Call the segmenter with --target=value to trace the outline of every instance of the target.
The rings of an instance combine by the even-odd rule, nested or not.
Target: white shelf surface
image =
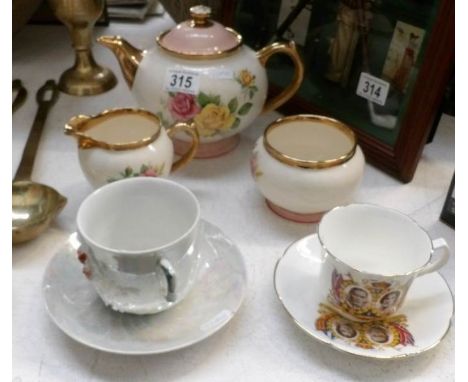
[[[276,261],[291,242],[315,231],[315,225],[294,223],[282,219],[271,212],[256,189],[250,174],[248,161],[255,142],[267,124],[280,116],[275,112],[262,115],[243,133],[241,142],[237,149],[226,156],[215,159],[195,161],[170,178],[190,188],[200,200],[203,218],[220,227],[239,247],[247,264],[249,280],[248,291],[241,310],[225,328],[205,341],[183,350],[155,356],[127,356],[108,354],[84,346],[69,338],[54,325],[47,315],[41,292],[42,277],[46,265],[71,232],[75,231],[75,216],[80,203],[92,190],[79,168],[76,141],[63,134],[63,126],[71,116],[79,114],[95,114],[107,108],[136,106],[112,54],[97,44],[94,49],[96,61],[113,69],[120,83],[111,91],[95,97],[74,97],[62,94],[48,117],[35,165],[33,179],[51,185],[68,198],[68,204],[49,230],[36,240],[14,248],[12,261],[13,299],[13,382],[45,381],[49,382],[78,381],[314,381],[448,381],[454,379],[454,326],[436,348],[414,358],[390,361],[369,360],[338,352],[305,335],[289,318],[276,297],[273,287],[273,271]],[[363,182],[355,201],[373,203],[395,208],[411,216],[434,237],[444,237],[452,249],[453,256],[441,272],[454,292],[455,231],[438,220],[454,170],[454,117],[443,116],[433,142],[426,146],[412,183],[404,184],[367,164]],[[13,78],[20,78],[29,91],[28,102],[13,115],[13,175],[16,170],[36,108],[34,93],[49,77],[58,80],[60,74],[73,63],[73,54],[65,26],[27,26],[13,38]],[[108,27],[95,27],[95,37],[105,34],[120,34],[140,48],[151,47],[156,35],[174,24],[167,15],[141,24],[113,23]]]

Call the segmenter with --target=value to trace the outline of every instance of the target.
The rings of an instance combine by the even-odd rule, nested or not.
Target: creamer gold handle
[[[171,172],[175,171],[184,166],[193,159],[198,149],[199,141],[199,135],[197,130],[194,124],[190,124],[183,122],[179,122],[174,124],[166,130],[171,140],[178,131],[184,131],[188,133],[192,138],[192,142],[191,146],[187,152],[180,158],[172,164]]]
[[[294,41],[281,43],[275,42],[263,48],[257,52],[257,57],[262,65],[265,67],[268,60],[273,54],[282,53],[288,55],[294,63],[294,75],[291,84],[280,92],[280,93],[271,99],[268,99],[264,105],[263,112],[274,110],[286,102],[293,96],[300,86],[302,82],[304,73],[304,66],[295,45]]]

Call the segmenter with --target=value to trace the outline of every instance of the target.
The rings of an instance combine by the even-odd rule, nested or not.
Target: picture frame
[[[294,38],[305,63],[305,79],[297,94],[278,110],[284,114],[314,113],[334,117],[349,125],[355,132],[368,162],[404,182],[411,182],[425,144],[438,115],[447,84],[454,72],[454,2],[450,0],[423,0],[416,2],[406,2],[399,0],[261,0],[252,7],[247,0],[238,0],[231,24],[244,38],[245,43],[255,49],[277,40]],[[339,23],[350,23],[350,13],[356,13],[356,4],[360,5],[360,19],[354,22],[354,37],[343,40],[342,46],[354,46],[353,59],[348,61],[348,73],[347,84],[336,78],[332,81],[324,77],[330,72],[332,43],[328,42],[339,37]],[[378,79],[389,84],[389,94],[386,102],[391,128],[374,125],[374,121],[386,123],[385,108],[355,94],[361,73],[369,73]],[[286,58],[268,63],[269,92],[272,96],[278,94],[289,80],[288,76],[293,67]],[[284,14],[285,4],[289,6],[289,15],[296,13],[297,25],[291,24],[278,33],[288,16]],[[294,8],[299,5],[303,7],[301,13]],[[305,12],[311,12],[308,18],[303,16]],[[251,28],[252,22],[256,22],[256,29]]]
[[[455,229],[455,174],[454,174],[451,181],[447,194],[442,210],[440,217],[440,219],[452,228]]]

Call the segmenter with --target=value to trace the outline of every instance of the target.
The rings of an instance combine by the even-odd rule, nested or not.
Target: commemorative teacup
[[[83,273],[87,276],[104,303],[117,311],[138,314],[156,313],[172,307],[186,296],[196,281],[199,262],[198,244],[200,212],[199,204],[192,192],[185,187],[167,179],[138,177],[124,180],[103,186],[88,196],[79,207],[77,218],[78,238],[81,244],[78,253],[78,258],[83,264]]]
[[[436,271],[448,261],[450,250],[444,239],[431,240],[427,232],[409,217],[395,210],[369,204],[351,204],[343,207],[337,207],[324,215],[318,227],[318,236],[322,249],[322,264],[319,284],[323,298],[329,306],[344,317],[357,321],[366,321],[381,320],[396,313],[401,306],[412,283],[417,277]]]

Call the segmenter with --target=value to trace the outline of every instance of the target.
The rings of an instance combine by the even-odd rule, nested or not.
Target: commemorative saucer
[[[90,347],[107,352],[125,354],[154,354],[167,352],[183,348],[203,340],[218,331],[230,321],[240,307],[246,291],[247,272],[241,253],[232,241],[217,227],[203,220],[204,230],[200,248],[201,268],[197,283],[185,299],[172,308],[157,314],[141,316],[116,312],[104,305],[92,286],[82,273],[80,264],[76,257],[76,250],[79,244],[76,239],[76,233],[71,235],[66,243],[55,255],[49,263],[45,272],[42,285],[46,308],[52,320],[62,331],[75,340]]]
[[[417,278],[410,288],[402,308],[393,316],[380,321],[369,323],[361,323],[348,320],[342,317],[330,308],[325,301],[320,301],[318,290],[318,281],[321,268],[321,248],[316,233],[297,241],[287,248],[284,254],[277,262],[274,275],[274,286],[278,297],[286,311],[298,326],[312,337],[338,350],[365,357],[384,359],[391,359],[416,355],[435,347],[444,337],[450,327],[454,309],[453,297],[448,285],[441,275],[435,272]]]

